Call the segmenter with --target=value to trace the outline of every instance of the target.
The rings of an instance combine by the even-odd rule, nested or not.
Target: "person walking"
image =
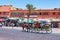
[[[4,26],[2,25],[4,24],[0,23],[0,27]]]

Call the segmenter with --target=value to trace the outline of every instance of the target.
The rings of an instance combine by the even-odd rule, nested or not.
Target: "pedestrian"
[[[23,24],[22,22],[22,28],[24,32],[25,25],[25,21]]]
[[[37,30],[38,30],[37,23],[38,22],[34,23],[34,29]]]
[[[4,26],[2,25],[4,24],[0,23],[0,27]]]

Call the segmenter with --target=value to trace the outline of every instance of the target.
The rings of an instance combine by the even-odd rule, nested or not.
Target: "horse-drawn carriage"
[[[47,33],[51,33],[52,31],[51,25],[49,24],[44,24],[36,22],[37,23],[28,24],[30,23],[23,23],[23,27],[22,25],[23,30],[27,31],[28,32],[37,32],[42,33],[40,32]]]

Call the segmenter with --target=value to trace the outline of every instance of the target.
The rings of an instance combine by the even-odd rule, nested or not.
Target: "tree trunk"
[[[30,17],[29,13],[27,18],[28,28],[29,26],[29,15]],[[27,27],[27,32],[29,32],[30,31]]]

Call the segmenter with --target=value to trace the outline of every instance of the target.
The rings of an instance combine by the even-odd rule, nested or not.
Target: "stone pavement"
[[[6,26],[2,27],[2,28],[7,29],[11,29],[18,30],[22,30],[22,28],[20,27],[4,27]],[[60,28],[52,28],[52,33],[60,33]]]
[[[52,28],[52,33],[60,33],[60,28]]]
[[[22,32],[21,29],[17,28],[19,29],[15,28],[11,29],[13,28],[10,28],[6,29],[8,28],[0,28],[0,40],[60,40],[60,33],[54,33],[54,32],[50,34],[45,34],[33,33],[26,32]],[[55,30],[55,29],[56,28],[52,29]],[[15,29],[16,29],[16,30],[15,31]]]

